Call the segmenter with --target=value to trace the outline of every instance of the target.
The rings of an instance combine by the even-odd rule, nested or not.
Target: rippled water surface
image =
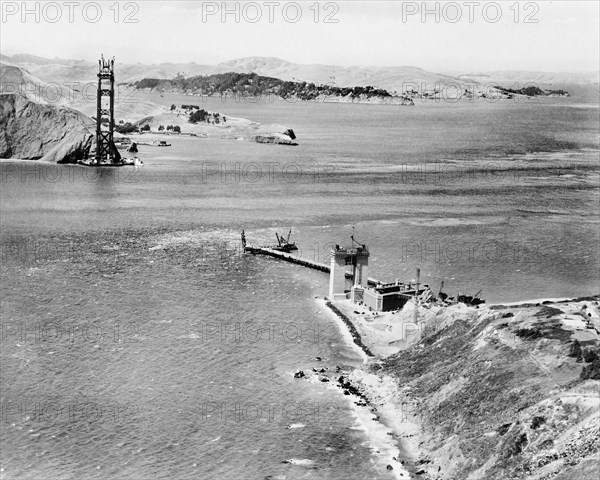
[[[57,479],[228,478],[390,478],[372,459],[373,453],[345,398],[333,389],[292,379],[296,368],[354,366],[361,362],[313,298],[326,294],[327,276],[270,259],[240,255],[239,230],[256,243],[271,242],[291,227],[303,257],[326,261],[331,243],[345,243],[352,232],[371,249],[370,275],[385,280],[413,278],[416,266],[435,291],[443,280],[448,293],[479,291],[489,302],[593,294],[598,290],[598,110],[558,99],[552,104],[426,104],[407,107],[364,105],[210,102],[206,108],[227,114],[294,127],[300,146],[294,148],[229,140],[171,137],[171,148],[140,147],[145,166],[140,169],[93,170],[80,167],[3,163],[2,168],[2,458],[3,478]],[[164,97],[159,101],[189,103],[189,97]],[[280,463],[289,457],[304,460],[298,465]]]

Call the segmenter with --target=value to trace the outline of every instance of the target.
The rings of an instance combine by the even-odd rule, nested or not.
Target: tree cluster
[[[114,130],[115,128],[115,131],[121,134],[127,134],[137,132],[139,132],[139,128],[129,122],[127,122],[127,123],[115,125]]]
[[[195,124],[199,122],[205,122],[208,116],[209,115],[207,111],[203,109],[199,109],[190,114],[189,118],[189,122]]]
[[[313,100],[320,96],[344,97],[349,95],[353,98],[362,97],[389,97],[393,96],[388,91],[370,86],[340,87],[334,84],[324,84],[290,81],[286,81],[271,77],[261,76],[254,73],[240,73],[230,72],[218,74],[194,76],[187,78],[180,75],[171,80],[165,79],[144,79],[133,84],[138,88],[175,88],[182,91],[196,93],[204,95],[238,95],[246,97],[253,97],[273,95],[286,99],[296,97],[302,100]],[[181,105],[185,109],[200,109],[196,105]]]

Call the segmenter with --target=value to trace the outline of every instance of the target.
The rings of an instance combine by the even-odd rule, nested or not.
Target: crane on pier
[[[287,238],[280,236],[277,232],[275,233],[277,241],[278,241],[278,245],[272,248],[279,251],[288,252],[298,250],[298,248],[294,242],[290,242],[290,240],[292,229],[290,229],[288,233]]]

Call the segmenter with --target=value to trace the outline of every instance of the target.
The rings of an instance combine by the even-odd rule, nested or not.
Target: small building
[[[415,297],[415,289],[418,288],[417,295],[421,295],[428,289],[427,285],[406,284],[396,281],[395,283],[387,284],[381,284],[371,287],[353,286],[351,293],[351,300],[355,303],[362,303],[367,307],[374,311],[390,311],[400,309],[411,299]]]

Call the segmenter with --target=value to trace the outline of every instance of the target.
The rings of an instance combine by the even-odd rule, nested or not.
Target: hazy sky
[[[503,69],[557,71],[591,71],[599,68],[599,1],[489,2],[485,1],[429,2],[381,1],[294,2],[278,1],[234,2],[168,1],[111,2],[26,2],[28,12],[24,11],[22,1],[1,1],[0,51],[4,54],[27,53],[48,57],[74,58],[95,61],[100,52],[126,63],[193,62],[211,64],[246,56],[276,56],[292,62],[348,65],[415,65],[429,70],[454,72]]]

